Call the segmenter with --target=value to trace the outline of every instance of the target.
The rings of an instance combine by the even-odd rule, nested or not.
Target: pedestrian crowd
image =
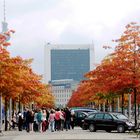
[[[65,130],[67,131],[71,129],[74,129],[74,120],[75,114],[73,110],[71,110],[67,107],[63,109],[58,109],[60,108],[54,109],[48,109],[50,110],[43,108],[41,109],[31,110],[27,107],[26,107],[23,112],[18,112],[18,113],[13,115],[12,120],[12,125],[14,129],[16,125],[18,126],[18,130],[20,131],[25,130],[28,132],[44,132],[48,130],[51,130],[51,132],[57,131],[61,131]]]

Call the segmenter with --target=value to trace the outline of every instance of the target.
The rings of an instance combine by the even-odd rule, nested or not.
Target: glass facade
[[[84,79],[84,74],[90,70],[90,50],[88,49],[52,49],[51,52],[51,80],[69,79],[74,79],[72,80],[80,81]]]

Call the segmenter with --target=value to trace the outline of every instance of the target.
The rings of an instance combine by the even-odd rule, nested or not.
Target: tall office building
[[[51,80],[69,79],[72,79],[76,81],[80,81],[84,79],[84,74],[90,70],[90,50],[88,49],[51,49]]]
[[[45,45],[44,66],[44,81],[46,84],[49,80],[50,81],[49,84],[51,85],[51,89],[52,93],[55,97],[55,105],[58,106],[66,106],[73,92],[77,87],[79,82],[84,79],[84,74],[89,71],[90,71],[90,48],[93,47],[89,44],[77,45],[79,44],[73,45],[75,44],[59,44],[55,45],[49,43]]]

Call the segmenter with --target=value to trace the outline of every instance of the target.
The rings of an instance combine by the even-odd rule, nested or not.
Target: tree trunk
[[[12,117],[14,115],[15,107],[15,102],[16,101],[12,100]]]
[[[122,93],[122,114],[124,114],[124,93]]]
[[[98,108],[98,110],[101,111],[101,105],[99,103]]]
[[[2,119],[2,93],[0,93],[0,132],[2,132],[2,122],[3,124]]]
[[[21,103],[19,99],[18,109],[20,113],[21,111]]]
[[[107,99],[106,106],[106,112],[108,112],[109,108],[108,110],[109,106],[108,108],[109,104]]]
[[[131,94],[128,94],[128,99],[129,97],[128,104],[128,117],[130,121],[131,119]]]
[[[137,91],[135,86],[134,89],[134,114],[135,122],[135,126],[137,126],[137,101],[136,103]]]
[[[7,116],[7,107],[8,103],[6,97],[5,99],[5,130],[6,132],[8,127]]]
[[[103,104],[103,112],[105,112],[105,101]]]
[[[117,101],[117,111],[120,112],[120,98],[118,96]]]
[[[140,112],[139,114],[140,105],[138,103],[138,120],[139,118]]]
[[[9,105],[9,121],[11,121],[12,117],[12,98],[10,98]]]
[[[111,113],[112,111],[112,105],[110,103],[109,110]]]
[[[114,103],[114,99],[112,99],[112,112],[114,112],[114,108],[115,104]]]

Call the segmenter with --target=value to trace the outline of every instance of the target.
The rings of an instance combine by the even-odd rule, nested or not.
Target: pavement
[[[16,130],[9,131],[5,131],[4,130],[3,135],[0,136],[0,140],[96,140],[94,139],[99,140],[136,140],[140,139],[140,138],[137,138],[136,134],[132,133],[118,133],[114,132],[108,133],[104,131],[90,132],[87,130],[82,130],[82,129],[77,127],[73,130],[65,131],[67,130],[61,131],[51,132],[50,130],[46,130],[48,131],[42,133],[38,132],[32,132],[28,133],[25,131],[14,131]]]

